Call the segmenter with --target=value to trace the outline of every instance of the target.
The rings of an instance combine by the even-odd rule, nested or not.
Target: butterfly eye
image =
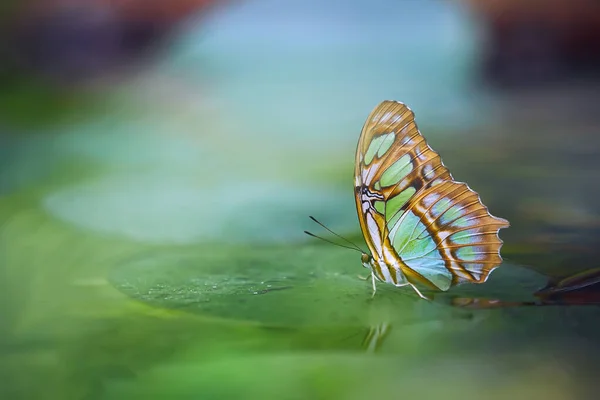
[[[371,256],[365,253],[363,253],[361,257],[362,264],[363,263],[369,263],[371,259]]]

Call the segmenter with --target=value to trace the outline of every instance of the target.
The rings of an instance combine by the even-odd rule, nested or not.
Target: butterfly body
[[[481,202],[479,195],[463,183],[455,181],[437,153],[431,149],[418,129],[412,111],[401,102],[384,101],[372,111],[363,128],[357,147],[355,167],[355,197],[360,226],[371,254],[362,254],[362,264],[371,271],[375,291],[375,279],[398,286],[410,285],[423,297],[414,284],[444,291],[454,285],[466,282],[482,283],[502,261],[499,252],[502,242],[498,236],[498,230],[509,226],[508,221],[492,216]]]
[[[399,259],[386,261],[384,258],[376,258],[365,253],[362,258],[363,266],[371,271],[374,277],[379,281],[396,285],[403,285],[408,282],[405,275],[402,272],[400,265],[403,262]]]

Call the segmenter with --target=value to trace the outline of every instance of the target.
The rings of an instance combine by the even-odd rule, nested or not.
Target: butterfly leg
[[[422,294],[417,288],[416,286],[410,283],[409,284],[416,292],[421,298],[427,300],[432,300]]]
[[[359,275],[356,276],[361,280],[365,281],[369,279],[370,277],[369,275],[365,276]]]
[[[417,288],[416,286],[411,283],[407,282],[408,283],[399,284],[395,286],[398,287],[411,286],[421,298],[427,300],[432,300],[422,294]]]
[[[372,299],[375,295],[376,291],[376,287],[375,274],[373,273],[371,274],[372,280],[372,286],[373,288]]]

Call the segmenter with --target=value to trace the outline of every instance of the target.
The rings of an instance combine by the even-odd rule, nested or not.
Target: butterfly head
[[[372,269],[373,258],[371,255],[364,253],[361,256],[361,261],[364,267],[368,269]]]

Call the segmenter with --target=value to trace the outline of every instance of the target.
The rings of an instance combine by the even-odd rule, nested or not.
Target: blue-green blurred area
[[[0,398],[5,399],[366,399],[378,396],[461,399],[559,399],[594,398],[599,330],[599,304],[600,184],[600,83],[594,74],[598,10],[594,2],[551,2],[545,7],[506,1],[499,10],[485,2],[426,0],[286,1],[44,1],[6,2],[1,11],[0,128]],[[307,217],[313,214],[333,230],[362,244],[353,197],[354,152],[362,124],[373,107],[386,98],[403,101],[413,109],[422,132],[458,180],[468,182],[494,214],[509,219],[512,227],[502,231],[504,264],[483,285],[460,285],[423,302],[411,291],[380,284],[374,299],[358,254],[303,235],[306,229],[336,241]]]

